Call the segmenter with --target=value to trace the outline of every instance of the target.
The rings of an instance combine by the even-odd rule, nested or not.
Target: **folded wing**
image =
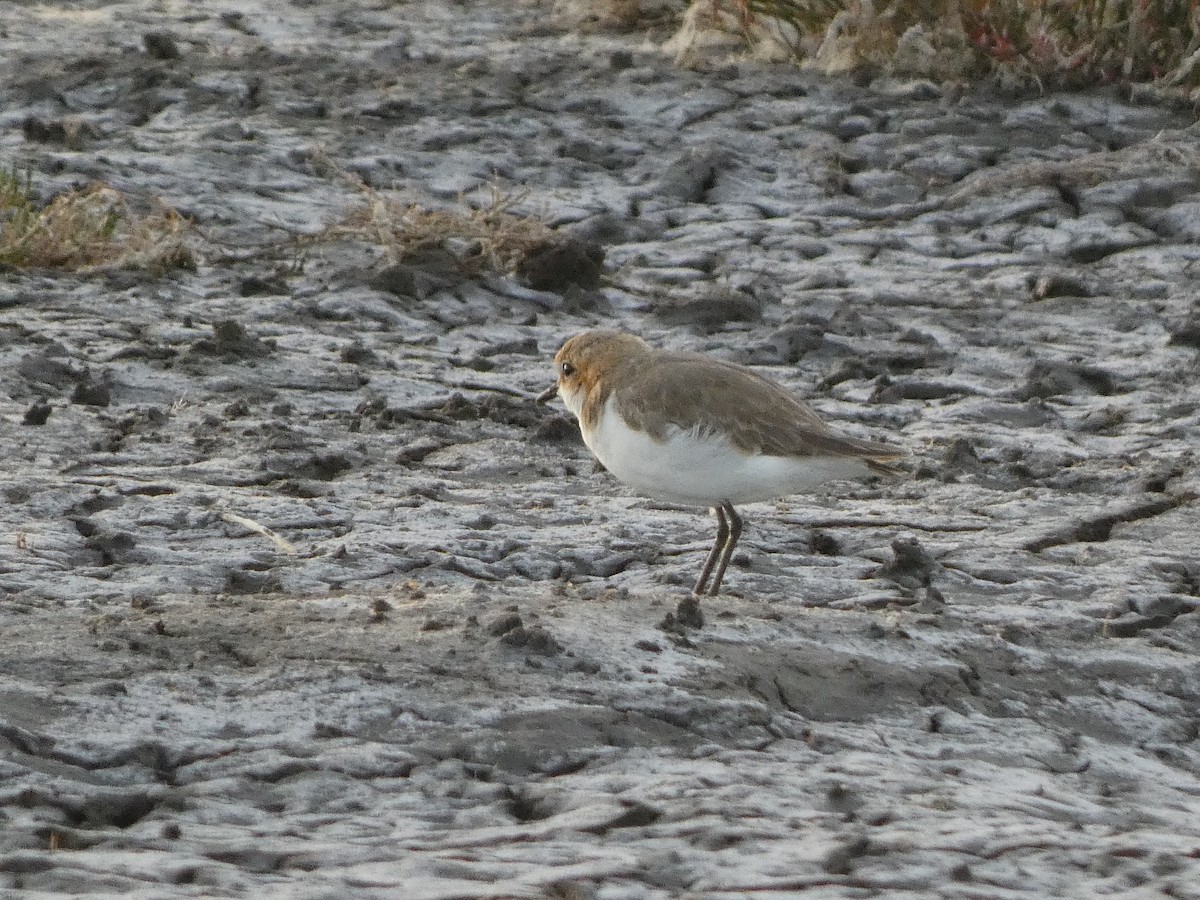
[[[861,458],[873,469],[885,474],[894,471],[888,464],[908,456],[903,449],[841,435],[825,424],[809,406],[789,393],[782,386],[746,368],[691,354],[660,354],[650,358],[638,371],[629,374],[617,393],[617,410],[631,427],[648,432],[656,440],[665,440],[669,426],[725,434],[739,450],[775,456],[825,456]]]

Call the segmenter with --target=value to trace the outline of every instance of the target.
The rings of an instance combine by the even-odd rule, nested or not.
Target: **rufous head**
[[[553,357],[557,383],[538,397],[539,402],[547,402],[557,394],[572,413],[586,426],[596,416],[613,387],[617,371],[622,366],[628,364],[631,358],[650,352],[650,346],[635,335],[607,330],[593,330],[578,334],[567,340]]]

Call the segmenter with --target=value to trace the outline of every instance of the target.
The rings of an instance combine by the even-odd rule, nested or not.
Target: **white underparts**
[[[686,505],[715,506],[726,500],[734,504],[769,500],[811,491],[830,481],[862,478],[871,473],[861,459],[826,456],[784,457],[745,453],[720,434],[669,427],[665,441],[656,441],[649,434],[631,429],[616,411],[610,397],[594,430],[583,429],[584,442],[613,475],[644,496]],[[564,394],[564,402],[578,417],[583,398],[582,390],[573,396]]]

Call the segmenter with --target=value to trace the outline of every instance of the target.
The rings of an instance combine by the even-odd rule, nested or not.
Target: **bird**
[[[699,354],[656,349],[632,333],[603,329],[580,332],[566,340],[554,356],[555,383],[536,398],[546,404],[557,395],[578,421],[583,441],[605,469],[640,495],[674,504],[712,508],[717,520],[717,535],[692,591],[692,597],[717,596],[745,522],[734,505],[773,500],[812,490],[829,481],[899,474],[896,465],[909,455],[901,448],[842,435],[823,422],[812,408],[775,381],[748,367]]]

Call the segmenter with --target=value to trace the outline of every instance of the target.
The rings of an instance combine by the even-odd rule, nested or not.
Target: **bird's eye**
[[[575,373],[576,369],[570,362],[562,362],[560,366],[561,374],[565,377],[570,377]]]

